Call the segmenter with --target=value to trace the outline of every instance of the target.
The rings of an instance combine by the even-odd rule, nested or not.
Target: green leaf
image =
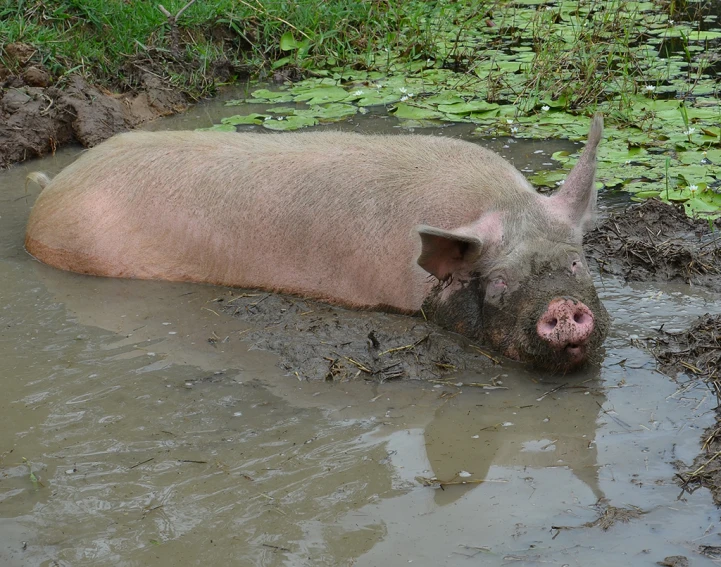
[[[294,38],[291,31],[287,31],[281,36],[280,43],[280,49],[284,51],[289,51],[293,50],[298,49],[299,45]]]
[[[376,91],[370,91],[359,99],[356,104],[361,107],[382,105],[386,105],[400,101],[400,100],[403,95],[400,93],[389,91],[382,91],[378,90]]]
[[[247,100],[246,102],[255,103],[255,102],[268,103],[266,102],[281,103],[290,102],[293,100],[293,96],[289,93],[285,91],[271,91],[267,89],[259,89],[251,93],[252,98]]]
[[[337,102],[347,99],[349,93],[344,89],[337,86],[320,86],[315,88],[305,89],[290,89],[293,92],[295,101],[300,102],[306,102],[310,105]]]
[[[292,61],[292,57],[288,56],[287,56],[273,62],[271,66],[273,70],[280,68],[286,65]]]
[[[236,115],[228,117],[221,119],[221,124],[226,125],[255,124],[259,124],[265,119],[266,115],[255,113],[248,115]]]
[[[396,118],[412,120],[428,120],[439,119],[443,117],[442,113],[433,110],[399,102],[391,112]]]
[[[358,111],[357,107],[349,104],[335,103],[319,106],[315,106],[310,109],[321,121],[335,121],[350,116],[355,115]]]
[[[318,120],[313,117],[292,115],[287,117],[280,117],[283,119],[273,119],[265,120],[262,124],[264,128],[272,130],[284,131],[295,130],[318,124]]]

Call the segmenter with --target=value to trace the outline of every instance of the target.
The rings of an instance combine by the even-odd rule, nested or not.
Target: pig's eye
[[[579,259],[576,259],[572,261],[571,266],[571,272],[572,274],[576,274],[584,271],[584,266],[583,262]]]
[[[492,280],[489,283],[487,292],[490,298],[497,299],[501,297],[505,293],[507,289],[507,284],[504,278],[500,277],[497,277]]]

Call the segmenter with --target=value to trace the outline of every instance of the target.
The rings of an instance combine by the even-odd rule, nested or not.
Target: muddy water
[[[572,377],[548,378],[508,363],[484,375],[459,375],[459,382],[495,385],[493,389],[414,382],[368,383],[302,382],[281,372],[274,357],[242,341],[249,328],[217,311],[215,299],[226,290],[206,286],[98,279],[60,272],[35,262],[22,249],[23,228],[38,189],[24,190],[24,177],[29,170],[57,171],[76,157],[78,149],[68,149],[49,159],[21,165],[0,174],[0,392],[0,566],[53,565],[389,565],[653,565],[671,555],[686,555],[695,566],[715,564],[697,553],[700,545],[719,545],[719,515],[704,490],[679,497],[672,462],[690,463],[699,450],[700,431],[712,421],[713,395],[701,388],[686,389],[654,371],[653,357],[633,344],[664,322],[666,330],[684,327],[695,315],[714,310],[714,296],[682,287],[628,286],[611,279],[598,281],[600,292],[614,320],[603,366]],[[155,124],[153,128],[193,128],[239,111],[216,104],[200,106],[185,116]],[[496,142],[495,147],[524,169],[543,166],[549,151],[545,145]],[[606,509],[598,501],[643,514],[604,530],[594,523]],[[344,126],[369,132],[393,128],[389,118],[372,117]],[[436,488],[422,485],[430,477],[469,484]],[[448,129],[442,134],[465,135],[469,130]]]

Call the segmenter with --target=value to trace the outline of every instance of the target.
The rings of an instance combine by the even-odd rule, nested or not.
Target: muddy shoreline
[[[28,159],[54,153],[57,148],[67,143],[78,143],[86,147],[91,147],[118,133],[129,130],[154,119],[184,111],[193,101],[155,71],[152,61],[133,61],[128,64],[128,76],[133,85],[117,85],[114,92],[89,81],[78,73],[56,78],[36,60],[36,50],[29,45],[16,43],[4,46],[4,51],[14,70],[0,66],[0,169]],[[221,78],[227,76],[227,70],[218,69]]]

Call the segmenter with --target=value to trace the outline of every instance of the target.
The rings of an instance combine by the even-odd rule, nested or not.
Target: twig
[[[486,357],[490,360],[495,364],[500,364],[500,360],[492,356],[484,351],[478,347],[474,345],[468,345],[472,348],[476,350],[481,354]]]
[[[413,349],[414,348],[425,341],[430,337],[430,333],[412,344],[399,347],[392,348],[382,352],[378,355],[379,357],[390,353],[397,352],[405,350]]]
[[[146,460],[138,463],[128,468],[132,469],[154,460],[154,458],[150,458]]]
[[[568,382],[550,390],[545,393],[540,397],[535,400],[539,402],[541,401],[546,397],[551,394],[567,386],[568,386]]]
[[[184,7],[179,10],[174,17],[161,3],[157,7],[166,17],[170,28],[171,48],[172,54],[177,57],[180,56],[180,37],[177,23],[180,17],[196,0],[190,0]]]

